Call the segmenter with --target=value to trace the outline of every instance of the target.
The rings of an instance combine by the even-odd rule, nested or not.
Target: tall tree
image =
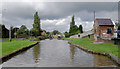
[[[72,23],[71,21],[70,25],[73,26],[75,25],[74,16],[73,14],[72,19]]]
[[[80,33],[83,33],[83,29],[82,25],[79,25],[79,29]]]
[[[40,19],[38,15],[38,13],[37,11],[34,15],[34,22],[33,27],[37,32],[37,36],[40,36],[41,34],[40,21]]]
[[[79,30],[78,29],[77,25],[75,25],[74,16],[73,14],[72,21],[70,22],[70,26],[69,33],[73,35],[78,33]]]

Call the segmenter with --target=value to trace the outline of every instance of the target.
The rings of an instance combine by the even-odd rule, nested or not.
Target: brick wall
[[[100,36],[103,37],[109,37],[113,36],[114,32],[114,26],[102,26],[98,27],[100,28]],[[110,28],[111,28],[112,32],[111,34],[107,34],[107,29]]]

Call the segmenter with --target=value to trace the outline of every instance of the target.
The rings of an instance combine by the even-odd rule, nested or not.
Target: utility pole
[[[94,23],[93,27],[94,33],[94,39],[97,40],[97,35],[94,27],[95,23],[95,10],[94,12]]]
[[[16,40],[16,27],[15,29],[15,34],[14,32],[15,38]]]
[[[11,43],[12,38],[11,40],[11,32],[12,26],[10,26],[9,35],[9,39]]]

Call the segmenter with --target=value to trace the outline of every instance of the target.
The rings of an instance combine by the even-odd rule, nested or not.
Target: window
[[[112,34],[112,32],[111,28],[107,28],[107,34]]]

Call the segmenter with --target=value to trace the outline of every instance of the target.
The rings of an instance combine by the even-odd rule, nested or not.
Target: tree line
[[[11,37],[14,38],[16,34],[18,38],[28,37],[31,36],[35,36],[36,37],[41,35],[42,30],[40,26],[40,16],[39,18],[38,13],[37,11],[34,15],[34,21],[33,28],[29,30],[30,29],[26,29],[28,28],[24,25],[23,25],[19,28],[11,26],[10,29],[10,30],[5,27],[5,25],[0,24],[0,28],[1,30],[0,34],[0,38],[9,38],[9,33],[11,30]]]
[[[70,27],[69,32],[65,32],[64,35],[65,33],[65,37],[71,37],[69,36],[73,35],[80,33],[83,33],[83,29],[82,25],[79,25],[79,28],[76,24],[75,26],[74,14],[72,17],[72,19],[70,23]]]
[[[23,25],[19,28],[11,26],[10,29],[11,27],[11,37],[14,38],[15,36],[16,34],[18,39],[19,38],[20,38],[32,36],[38,37],[36,36],[41,36],[42,30],[40,26],[40,16],[39,18],[38,13],[37,11],[34,15],[34,19],[33,28],[29,30],[25,25]],[[65,37],[71,37],[69,36],[73,35],[80,33],[83,33],[83,29],[82,25],[78,25],[80,26],[78,28],[76,24],[75,26],[74,16],[72,16],[72,19],[70,23],[70,27],[69,32],[65,32],[64,35],[65,33]],[[0,25],[0,28],[2,28],[2,32],[0,33],[2,33],[2,37],[0,38],[9,38],[9,30],[4,26],[6,25]],[[61,33],[57,30],[53,30],[55,31],[51,32],[52,34],[53,35],[59,34]],[[49,32],[47,32],[45,33],[49,35],[51,33]]]
[[[41,29],[40,22],[40,16],[39,18],[38,13],[37,11],[34,15],[34,19],[33,28],[29,30],[25,25],[23,25],[19,28],[11,26],[10,28],[11,32],[11,37],[13,38],[17,36],[17,38],[20,38],[32,36],[38,37],[36,36],[41,36],[41,33],[44,31]],[[81,33],[83,33],[83,29],[82,25],[79,25],[79,27],[76,25],[75,24],[74,16],[73,14],[70,24],[69,32],[66,32],[64,33],[65,37],[69,37],[76,34]],[[9,29],[6,28],[5,25],[0,24],[0,38],[9,38]],[[52,35],[60,34],[61,33],[57,30],[54,30],[52,33]],[[49,35],[51,33],[52,32],[47,32],[45,33]],[[118,27],[118,30],[120,30],[120,24]]]
[[[58,30],[54,30],[51,32],[46,32],[46,31],[41,29],[40,20],[40,16],[39,18],[38,13],[37,11],[34,15],[34,22],[32,26],[33,26],[30,30],[24,25],[23,25],[19,28],[11,26],[10,25],[10,29],[8,29],[4,26],[6,25],[1,25],[0,23],[0,27],[1,31],[0,34],[0,38],[9,38],[9,33],[11,30],[11,38],[15,38],[17,35],[17,38],[30,38],[28,37],[33,36],[39,39],[39,36],[41,36],[43,37],[46,38],[46,36],[42,36],[42,35],[44,35],[43,31],[47,34],[45,35],[50,35],[51,34],[52,35],[61,34]],[[41,37],[40,38],[41,40]]]

